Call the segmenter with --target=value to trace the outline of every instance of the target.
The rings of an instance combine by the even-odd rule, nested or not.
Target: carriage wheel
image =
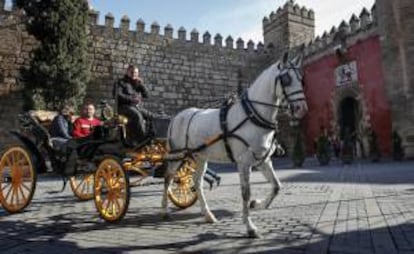
[[[188,159],[183,162],[181,167],[177,171],[173,182],[168,191],[168,196],[174,205],[181,209],[185,209],[193,205],[197,200],[197,194],[194,183],[193,174],[196,170],[197,163],[192,159]]]
[[[82,201],[85,201],[93,199],[94,195],[93,184],[94,177],[93,179],[94,174],[84,174],[80,175],[77,175],[70,178],[70,185],[73,192],[78,199]]]
[[[97,210],[103,219],[108,222],[116,222],[123,218],[128,208],[130,199],[129,179],[117,158],[109,157],[103,160],[99,165],[95,173],[94,184],[94,199]]]
[[[34,164],[30,155],[22,145],[15,145],[6,150],[0,160],[0,200],[3,207],[8,213],[16,213],[22,211],[32,200],[36,185],[36,180],[37,176],[33,166]]]

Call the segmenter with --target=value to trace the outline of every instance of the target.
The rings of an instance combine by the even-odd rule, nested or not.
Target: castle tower
[[[414,34],[411,32],[414,25],[414,21],[412,14],[414,11],[414,5],[412,0],[377,0],[375,10],[380,32],[383,57],[383,64],[386,83],[386,93],[390,102],[391,108],[393,129],[397,131],[402,137],[406,155],[407,157],[414,158],[414,50]]]
[[[280,7],[276,12],[272,12],[269,17],[265,17],[263,20],[263,27],[264,43],[266,48],[271,47],[279,54],[296,47],[304,43],[308,43],[314,38],[315,32],[315,20],[313,11],[295,4],[293,0],[288,0],[282,8]]]

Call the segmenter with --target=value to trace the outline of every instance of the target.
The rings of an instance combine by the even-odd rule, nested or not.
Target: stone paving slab
[[[217,224],[207,224],[203,222],[198,204],[185,210],[172,209],[171,220],[162,220],[159,215],[162,186],[158,180],[153,180],[155,184],[133,188],[129,211],[120,223],[110,224],[103,222],[98,216],[92,201],[78,202],[71,192],[69,187],[63,194],[49,194],[60,189],[61,184],[57,178],[40,177],[33,202],[22,214],[10,215],[0,208],[0,253],[181,253],[285,253],[289,254],[316,253],[414,253],[414,162],[384,162],[377,164],[362,162],[347,166],[335,161],[328,167],[319,167],[315,161],[309,160],[303,169],[288,168],[282,161],[276,161],[276,172],[282,181],[283,187],[279,195],[268,210],[256,211],[252,212],[253,221],[260,230],[262,239],[249,239],[245,237],[245,227],[242,223],[239,178],[233,166],[211,166],[219,171],[222,178],[221,185],[210,191],[206,188],[206,196],[211,208],[219,220]],[[252,172],[252,196],[264,198],[271,186],[265,182],[260,172]]]

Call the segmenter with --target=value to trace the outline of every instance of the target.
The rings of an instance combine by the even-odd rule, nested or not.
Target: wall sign
[[[338,87],[352,85],[357,84],[358,82],[358,78],[357,65],[356,61],[353,61],[339,66],[335,69],[336,85]]]

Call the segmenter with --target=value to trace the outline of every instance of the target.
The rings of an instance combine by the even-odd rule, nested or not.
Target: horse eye
[[[286,87],[287,86],[291,85],[292,79],[288,73],[286,73],[282,75],[281,74],[280,78],[282,86]]]

